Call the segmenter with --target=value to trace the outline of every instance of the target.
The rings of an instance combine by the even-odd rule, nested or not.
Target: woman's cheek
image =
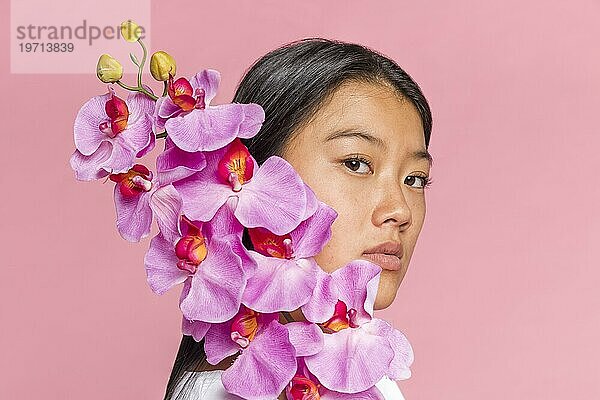
[[[327,272],[331,272],[343,266],[344,256],[347,252],[346,239],[345,235],[348,228],[344,223],[343,219],[336,219],[331,226],[331,236],[329,240],[324,246],[322,251],[317,259],[317,263]],[[344,214],[338,212],[338,218],[344,215]]]
[[[359,242],[361,236],[353,219],[354,217],[352,213],[341,211],[336,219],[331,226],[331,237],[321,252],[315,258],[320,267],[327,272],[332,272],[337,269],[340,268],[353,259],[359,258],[362,253],[362,249]]]

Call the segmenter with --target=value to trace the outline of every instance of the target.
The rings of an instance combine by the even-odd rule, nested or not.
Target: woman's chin
[[[374,306],[374,310],[381,310],[389,307],[394,301],[396,297],[398,289],[402,280],[402,278],[398,275],[397,271],[383,271],[380,280],[377,294],[375,299]]]
[[[374,304],[374,310],[382,310],[388,308],[394,301],[396,296],[396,292],[382,291],[384,292],[379,292],[377,296],[376,297]]]

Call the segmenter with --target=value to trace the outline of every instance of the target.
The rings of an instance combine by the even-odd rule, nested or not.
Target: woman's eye
[[[371,163],[367,160],[360,158],[350,158],[345,160],[344,160],[343,164],[349,169],[354,172],[361,174],[367,174],[371,173]],[[362,166],[362,171],[361,169]]]
[[[430,184],[430,180],[429,177],[419,176],[411,175],[413,176],[408,176],[405,181],[405,183],[409,184],[411,186],[416,182],[420,182],[420,186],[415,186],[413,187],[420,188],[425,188]]]

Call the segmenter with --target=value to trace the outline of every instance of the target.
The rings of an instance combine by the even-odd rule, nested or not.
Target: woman
[[[430,182],[429,175],[432,159],[427,151],[432,127],[431,113],[427,101],[416,83],[393,61],[363,46],[318,38],[310,38],[290,43],[269,53],[257,61],[246,73],[238,87],[233,102],[260,104],[265,111],[266,118],[259,133],[252,138],[242,140],[259,164],[274,154],[286,159],[321,200],[335,209],[338,215],[332,226],[331,239],[315,259],[324,271],[330,272],[355,259],[365,259],[379,264],[383,268],[374,309],[384,309],[394,301],[399,286],[406,272],[424,220],[426,208],[424,190]],[[231,365],[235,356],[226,359],[215,367],[207,363],[202,341],[198,343],[190,336],[183,335],[164,399],[233,399],[237,397],[226,394],[220,384],[219,372]],[[394,382],[384,378],[377,386],[390,399],[403,399]],[[295,320],[303,320],[301,310],[291,313]],[[246,232],[243,240],[247,248],[253,249]]]

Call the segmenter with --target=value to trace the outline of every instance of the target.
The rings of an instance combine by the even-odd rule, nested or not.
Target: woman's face
[[[292,165],[321,201],[335,209],[338,215],[332,226],[332,237],[315,259],[324,271],[332,272],[354,259],[365,259],[380,264],[383,268],[374,309],[384,309],[393,302],[400,284],[406,272],[424,221],[426,210],[424,183],[430,172],[430,162],[424,155],[426,151],[423,129],[418,111],[408,99],[402,100],[389,87],[368,83],[348,81],[338,88],[329,102],[321,107],[313,119],[293,136],[281,155]],[[385,242],[400,243],[403,251],[399,261],[397,256],[369,256],[364,253]]]

